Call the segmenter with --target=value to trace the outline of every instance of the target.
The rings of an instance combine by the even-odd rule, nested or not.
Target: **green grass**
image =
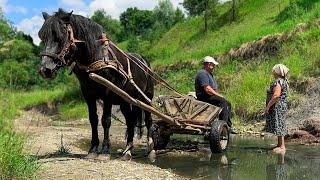
[[[213,27],[206,35],[202,31],[202,26],[203,22],[202,17],[196,17],[176,26],[166,33],[164,37],[145,54],[154,58],[151,65],[156,69],[160,66],[166,66],[180,61],[184,62],[187,61],[200,62],[194,67],[183,67],[180,69],[170,70],[161,74],[169,83],[183,93],[194,91],[194,78],[198,69],[200,69],[201,58],[207,55],[217,56],[229,51],[232,48],[238,47],[244,43],[253,41],[267,35],[271,35],[292,30],[297,24],[302,23],[314,22],[316,18],[320,18],[320,2],[314,1],[310,3],[312,8],[307,11],[303,9],[298,10],[303,13],[297,17],[294,11],[288,11],[289,4],[289,0],[280,1],[272,0],[244,0],[239,10],[240,17],[237,22],[221,24],[223,26]],[[290,103],[294,104],[300,100],[301,95],[295,90],[299,83],[305,79],[319,76],[319,63],[320,59],[319,47],[320,30],[318,25],[313,25],[310,29],[302,33],[292,41],[284,43],[281,49],[276,56],[261,60],[257,59],[245,60],[230,60],[221,63],[214,73],[217,79],[220,89],[227,99],[232,103],[236,117],[236,121],[241,121],[251,117],[255,117],[265,105],[265,98],[267,88],[272,81],[271,68],[278,63],[284,63],[290,68],[290,83],[292,86],[289,97]],[[283,14],[287,14],[287,18],[283,18],[281,22],[275,21]],[[226,4],[219,7],[225,10],[219,10],[221,16],[225,12]],[[162,94],[167,93],[163,90]]]
[[[222,54],[232,48],[239,46],[243,43],[255,40],[265,35],[278,33],[292,28],[297,24],[301,22],[306,22],[319,17],[320,6],[317,2],[313,7],[313,9],[294,19],[289,19],[279,24],[275,20],[280,12],[281,12],[287,7],[289,0],[278,1],[274,0],[245,0],[239,9],[239,19],[237,22],[227,23],[220,27],[212,25],[211,30],[206,34],[204,34],[202,29],[203,19],[202,17],[198,17],[190,19],[184,23],[177,25],[164,35],[162,39],[144,54],[154,59],[153,64],[154,67],[167,65],[179,61],[186,61],[199,60],[207,55],[212,55],[214,56]],[[221,7],[228,6],[230,5],[226,4]]]
[[[70,102],[66,102],[62,104],[61,105],[59,108],[59,112],[61,116],[62,120],[76,119],[83,118],[87,118],[88,116],[88,112],[86,104],[84,101],[72,101]]]
[[[273,78],[271,74],[271,70],[274,65],[278,63],[286,64],[290,70],[290,77],[289,82],[293,85],[290,91],[289,102],[295,104],[299,102],[301,96],[295,90],[295,86],[299,85],[299,83],[306,79],[320,76],[320,71],[319,66],[316,65],[320,63],[320,54],[318,50],[320,46],[319,40],[320,36],[320,29],[318,25],[313,25],[310,29],[302,33],[292,41],[285,43],[282,47],[277,56],[262,60],[255,59],[247,60],[232,60],[224,63],[216,69],[214,73],[220,86],[220,89],[227,99],[232,103],[234,111],[237,114],[235,120],[241,122],[251,117],[256,117],[265,105],[265,101],[266,91]],[[183,93],[194,91],[194,77],[197,70],[201,68],[199,64],[195,67],[192,67],[177,69],[161,74],[171,84]],[[165,90],[162,94],[166,94]]]
[[[0,89],[0,94],[0,130],[0,179],[25,179],[34,178],[36,170],[38,166],[34,158],[30,157],[23,147],[23,142],[24,138],[21,134],[17,134],[14,130],[13,120],[18,114],[20,109],[29,105],[38,104],[42,102],[47,102],[52,101],[57,98],[63,96],[63,90],[59,89],[54,90],[50,91],[44,90],[39,90],[31,92],[18,92]]]
[[[78,86],[72,87],[66,87],[62,86],[49,90],[33,90],[24,92],[0,89],[0,130],[0,179],[24,179],[35,178],[38,166],[34,158],[31,158],[23,147],[24,135],[15,133],[13,120],[19,115],[19,110],[26,107],[43,103],[59,104],[59,112],[63,120],[65,120],[83,117],[87,117],[87,111],[86,106],[81,96],[81,93]]]

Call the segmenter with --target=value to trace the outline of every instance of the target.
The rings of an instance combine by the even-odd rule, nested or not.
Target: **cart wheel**
[[[169,127],[166,126],[166,123],[161,122],[159,123],[153,124],[151,127],[151,134],[154,144],[154,149],[157,150],[165,149],[165,148],[170,140],[170,132],[168,132]]]
[[[228,126],[226,122],[221,120],[214,120],[212,124],[211,130],[209,138],[210,148],[213,153],[219,153],[224,152],[227,150],[229,142],[229,130]]]

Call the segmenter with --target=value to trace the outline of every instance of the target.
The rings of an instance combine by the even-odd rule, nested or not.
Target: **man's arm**
[[[216,91],[210,86],[209,85],[205,85],[204,87],[204,91],[208,94],[211,95],[215,95],[223,98],[223,96]]]

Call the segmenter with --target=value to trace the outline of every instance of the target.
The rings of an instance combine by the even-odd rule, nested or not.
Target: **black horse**
[[[99,144],[98,133],[98,120],[96,102],[98,100],[102,100],[104,105],[101,123],[104,130],[104,138],[100,153],[108,155],[110,146],[109,131],[111,123],[111,111],[112,105],[120,105],[120,108],[125,118],[127,127],[127,134],[126,155],[131,156],[130,150],[133,146],[134,129],[137,122],[143,113],[147,132],[149,150],[153,152],[153,144],[150,132],[150,128],[152,124],[151,114],[150,113],[128,103],[102,85],[97,83],[89,78],[89,73],[93,72],[107,79],[125,91],[133,97],[150,104],[132,84],[128,82],[131,77],[144,94],[151,100],[154,94],[154,83],[148,71],[150,66],[140,55],[136,54],[123,52],[110,42],[106,48],[105,43],[102,38],[103,30],[101,26],[87,18],[79,15],[73,15],[60,9],[55,14],[51,16],[44,12],[43,15],[45,21],[39,32],[39,36],[45,45],[45,50],[41,54],[42,58],[39,73],[45,78],[54,78],[60,68],[67,66],[71,66],[74,73],[79,80],[82,93],[87,103],[92,131],[91,147],[88,153],[97,153]],[[105,63],[114,59],[117,68],[104,68]],[[133,74],[128,79],[116,69],[118,68],[124,70],[126,74]],[[134,58],[135,63],[131,63]]]

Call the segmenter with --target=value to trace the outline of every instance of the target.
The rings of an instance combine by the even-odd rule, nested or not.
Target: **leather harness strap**
[[[128,74],[124,71],[123,67],[118,61],[114,60],[110,60],[107,62],[106,62],[103,60],[99,60],[87,66],[83,65],[78,62],[76,62],[77,67],[80,69],[84,70],[89,73],[92,72],[94,72],[102,69],[109,68],[113,69],[118,72],[121,76],[125,78],[126,80],[126,82],[129,78]]]
[[[41,52],[40,55],[43,56],[47,56],[57,60],[59,60],[59,66],[63,66],[67,65],[67,64],[64,58],[66,54],[68,54],[70,47],[74,47],[76,46],[75,43],[78,42],[85,42],[74,38],[74,33],[71,24],[67,24],[66,26],[68,34],[67,38],[66,36],[66,41],[60,53],[59,54],[46,51]]]
[[[151,99],[145,95],[143,91],[137,86],[133,79],[130,67],[130,62],[128,58],[127,57],[128,67],[128,73],[125,72],[122,65],[116,60],[110,60],[107,62],[106,62],[103,60],[99,60],[93,63],[88,66],[82,65],[81,64],[77,62],[77,66],[81,69],[85,70],[87,72],[92,72],[107,68],[110,68],[115,70],[116,71],[124,78],[123,85],[127,83],[128,82],[135,87],[142,96],[150,103],[151,103]]]

